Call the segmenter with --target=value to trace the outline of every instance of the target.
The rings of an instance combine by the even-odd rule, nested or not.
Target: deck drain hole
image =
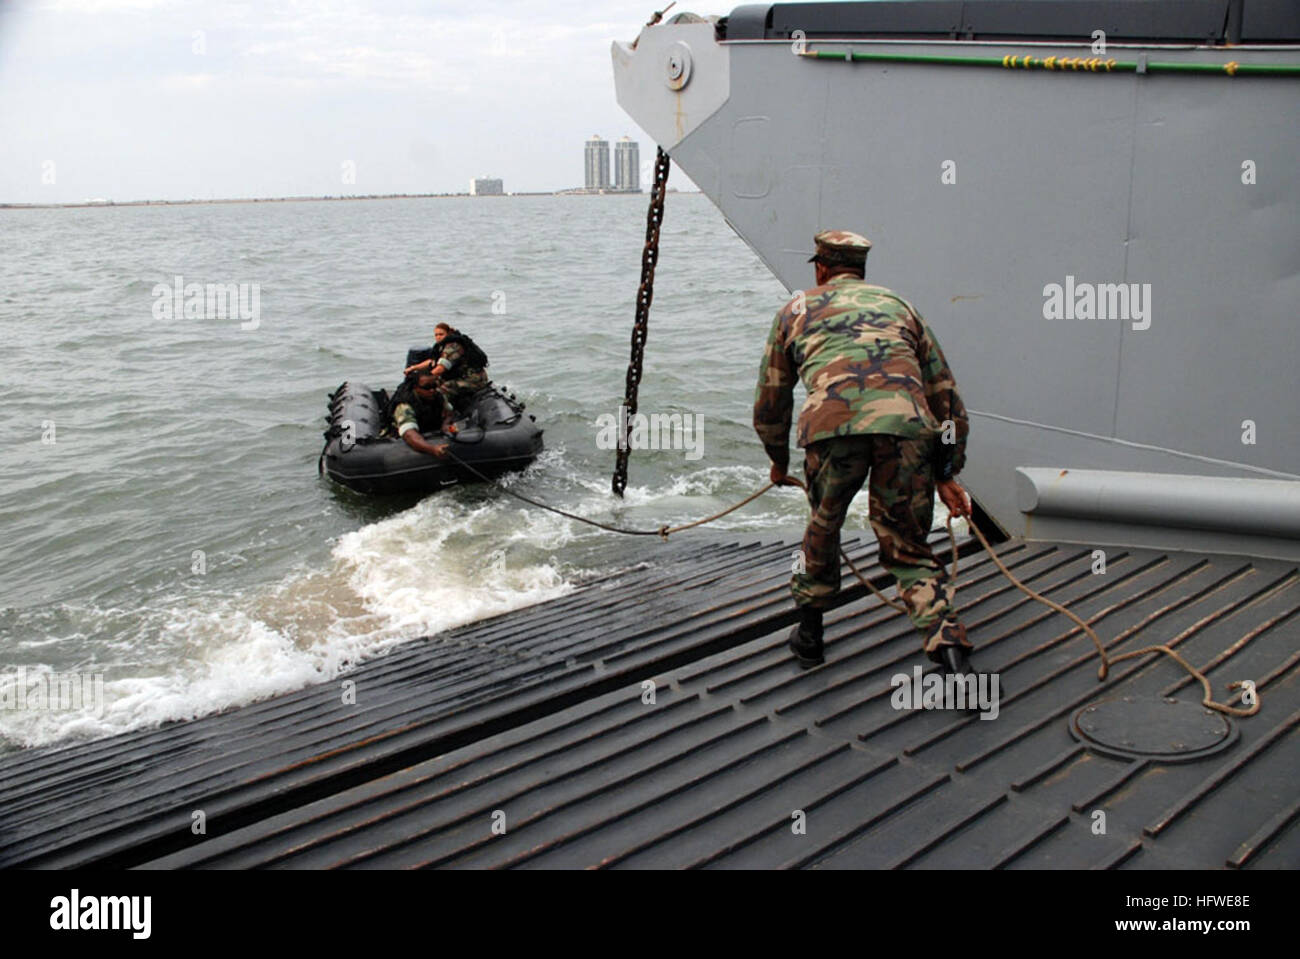
[[[1143,759],[1167,763],[1196,761],[1222,751],[1238,739],[1239,732],[1229,717],[1206,708],[1198,702],[1147,696],[1124,696],[1091,703],[1075,713],[1070,722],[1070,733],[1098,754],[1127,759]]]

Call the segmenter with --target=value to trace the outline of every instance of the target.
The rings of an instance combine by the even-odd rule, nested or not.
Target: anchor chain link
[[[670,159],[661,146],[657,153],[649,208],[647,214],[646,240],[643,250],[641,280],[637,293],[635,317],[631,340],[631,352],[626,381],[623,403],[628,421],[637,411],[638,388],[642,377],[644,350],[648,332],[648,318],[653,295],[654,276],[659,252],[659,239]],[[621,429],[626,420],[620,419],[620,434],[612,483],[612,489],[615,495],[622,497],[627,483],[628,449]]]

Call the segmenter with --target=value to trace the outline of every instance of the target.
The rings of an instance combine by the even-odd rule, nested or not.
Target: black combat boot
[[[824,663],[823,627],[823,610],[809,607],[801,607],[801,623],[791,630],[787,645],[795,655],[804,670]]]
[[[959,675],[976,673],[969,659],[970,648],[964,626],[954,619],[946,619],[939,623],[926,643],[929,658],[943,667],[943,672]]]
[[[940,646],[939,651],[941,664],[945,673],[957,675],[974,674],[975,670],[969,659],[969,651],[965,646]]]
[[[937,647],[931,658],[938,662],[944,674],[980,676],[970,659],[971,646],[963,645],[949,644]],[[951,630],[944,633],[945,638],[961,641],[966,639],[965,628],[951,619],[941,624],[940,630]],[[967,708],[972,711],[978,711],[979,706],[969,702]],[[1005,698],[1005,690],[999,689],[999,698]]]

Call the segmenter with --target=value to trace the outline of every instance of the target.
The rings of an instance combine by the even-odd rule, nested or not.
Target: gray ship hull
[[[635,44],[615,43],[613,53],[619,103],[700,187],[765,264],[791,291],[812,285],[811,237],[822,228],[854,229],[874,240],[867,277],[909,298],[937,332],[973,416],[969,464],[961,477],[993,520],[1011,536],[1300,558],[1300,407],[1294,393],[1300,358],[1296,303],[1300,301],[1300,76],[1250,75],[1225,64],[1298,66],[1300,48],[1292,43],[1111,43],[1104,60],[1217,65],[1214,74],[1107,71],[1105,65],[1052,71],[922,62],[851,62],[844,53],[928,58],[1094,58],[1087,35],[1075,42],[809,36],[803,44],[769,36],[800,22],[801,4],[733,11],[730,32],[711,22],[674,22],[645,28]],[[755,316],[755,356],[771,317]],[[805,51],[831,53],[840,59],[813,59]]]

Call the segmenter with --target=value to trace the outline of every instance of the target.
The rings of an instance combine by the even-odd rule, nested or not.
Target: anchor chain
[[[631,350],[623,402],[629,420],[637,411],[638,390],[641,379],[649,313],[653,295],[653,284],[659,249],[659,238],[670,159],[661,146],[657,152],[651,196],[647,217],[646,239],[643,251],[641,279],[637,294],[635,317],[631,340]],[[622,497],[627,483],[628,451],[624,436],[620,436],[611,488],[616,496]]]

